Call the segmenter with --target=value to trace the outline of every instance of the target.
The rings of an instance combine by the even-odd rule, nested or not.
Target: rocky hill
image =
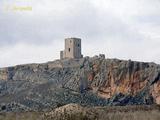
[[[47,111],[66,104],[72,103],[76,103],[80,104],[84,106],[94,106],[115,105],[156,104],[160,104],[160,65],[153,63],[138,62],[129,60],[128,61],[115,59],[106,59],[103,55],[91,57],[86,57],[78,60],[74,59],[70,59],[58,60],[41,64],[36,64],[18,65],[13,67],[3,68],[0,69],[0,111]]]

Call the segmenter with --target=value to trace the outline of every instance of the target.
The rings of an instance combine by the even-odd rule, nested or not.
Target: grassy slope
[[[0,120],[42,120],[42,117],[43,113],[38,112],[40,113],[36,112],[26,112],[22,113],[0,113]]]
[[[41,112],[33,112],[15,113],[0,113],[0,120],[160,120],[160,106],[116,106],[112,107],[100,107],[86,108],[87,114],[81,114],[83,113],[76,114],[78,113],[74,114],[72,111],[72,114],[68,113],[69,112],[63,113],[59,113],[62,115],[59,117],[53,115],[52,117],[48,116],[43,117],[43,113]],[[92,118],[87,116],[92,115],[96,116],[94,118],[90,119],[90,118]]]

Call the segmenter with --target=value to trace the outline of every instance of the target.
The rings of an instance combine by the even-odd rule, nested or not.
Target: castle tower
[[[78,59],[83,57],[83,55],[81,53],[81,39],[79,38],[66,38],[65,41],[65,50],[60,52],[60,57],[61,59],[68,58],[73,58]]]

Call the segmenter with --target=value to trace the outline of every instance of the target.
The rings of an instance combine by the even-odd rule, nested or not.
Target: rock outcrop
[[[160,104],[160,65],[154,63],[150,63],[140,62],[128,60],[129,61],[114,59],[106,59],[101,55],[90,58],[86,57],[78,60],[76,59],[70,59],[58,60],[51,62],[41,64],[37,64],[19,65],[14,67],[4,68],[0,69],[0,104],[7,105],[13,102],[24,106],[33,110],[46,110],[54,108],[60,105],[71,103],[78,103],[82,105],[87,105],[91,106],[98,105],[122,105],[145,104]]]
[[[54,119],[58,120],[62,119],[67,120],[71,120],[76,118],[78,120],[85,120],[83,119],[91,120],[95,120],[97,117],[95,113],[95,111],[94,111],[89,108],[80,106],[81,105],[75,104],[70,104],[57,108],[54,110],[50,112],[44,114],[44,119],[48,120],[52,120]]]

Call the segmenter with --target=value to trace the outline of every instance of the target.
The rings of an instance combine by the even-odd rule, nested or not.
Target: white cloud
[[[63,46],[61,46],[62,42],[59,41],[55,42],[54,41],[48,45],[38,45],[22,43],[18,43],[12,46],[8,46],[2,47],[0,49],[0,55],[1,53],[0,60],[0,67],[12,66],[13,65],[29,63],[40,63],[49,61],[53,61],[54,59],[59,58],[59,50],[63,49]]]
[[[39,0],[38,2],[35,0],[2,0],[0,3],[0,27],[0,55],[1,53],[0,62],[0,67],[4,66],[8,66],[18,64],[34,62],[43,62],[55,59],[59,57],[59,51],[64,47],[63,39],[66,37],[78,37],[82,38],[83,51],[84,55],[88,55],[92,56],[101,53],[105,53],[107,57],[110,57],[124,59],[130,59],[144,61],[153,61],[159,63],[160,49],[159,47],[160,43],[159,38],[160,40],[160,20],[160,0],[120,0],[122,1],[116,0],[59,0]],[[6,11],[5,8],[8,4],[11,8],[12,5],[21,6],[32,6],[32,11],[11,11],[13,10]]]

